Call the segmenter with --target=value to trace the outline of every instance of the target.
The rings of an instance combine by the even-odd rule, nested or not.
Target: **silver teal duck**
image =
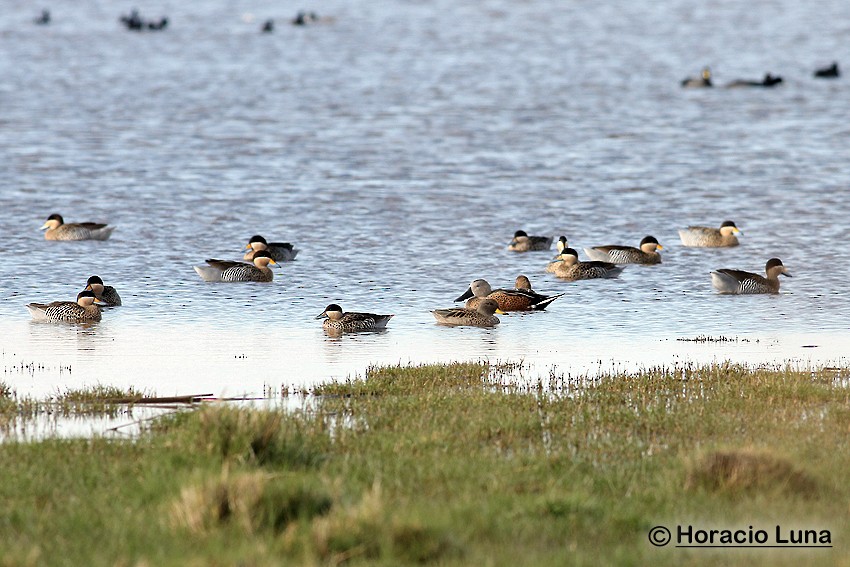
[[[390,319],[395,315],[391,314],[378,314],[354,312],[343,312],[342,308],[337,304],[329,304],[325,310],[315,318],[320,319],[324,318],[323,327],[326,331],[334,333],[353,332],[381,330],[385,328]]]
[[[546,271],[549,272],[553,272],[561,265],[563,258],[562,254],[564,249],[568,248],[568,242],[566,236],[560,236],[558,241],[556,243],[556,247],[559,253],[547,264]]]
[[[563,259],[560,264],[554,271],[555,275],[560,278],[570,281],[574,281],[590,279],[610,278],[614,278],[618,277],[625,267],[608,262],[596,261],[581,262],[578,258],[578,254],[573,248],[565,248],[562,252]]]
[[[711,72],[709,67],[704,67],[699,78],[689,77],[681,81],[681,86],[685,88],[709,88],[713,86],[711,79]]]
[[[26,305],[34,321],[64,322],[75,323],[100,322],[102,317],[100,307],[96,304],[97,298],[92,290],[84,290],[78,294],[76,302],[66,301],[58,301],[47,304],[31,303]]]
[[[260,235],[253,235],[246,246],[249,251],[243,256],[243,260],[252,261],[256,251],[261,250],[267,250],[275,262],[284,262],[294,260],[299,251],[291,243],[285,242],[268,243],[264,237]]]
[[[766,277],[754,273],[732,269],[721,269],[711,272],[713,287],[722,294],[774,294],[779,293],[780,284],[779,275],[791,277],[786,268],[778,257],[768,260],[765,267]]]
[[[736,235],[741,233],[733,221],[727,220],[722,223],[720,228],[716,228],[701,226],[690,226],[685,229],[681,229],[678,231],[683,245],[689,247],[731,247],[738,246],[739,242]]]
[[[432,311],[432,313],[439,324],[451,326],[465,326],[492,327],[498,325],[500,322],[499,318],[495,316],[495,313],[505,313],[499,309],[498,304],[494,299],[485,299],[478,304],[477,309],[463,308],[457,308],[437,309]]]
[[[96,298],[106,306],[118,306],[122,305],[121,299],[114,287],[105,285],[102,279],[96,275],[92,275],[87,281],[85,289],[93,292]]]
[[[111,227],[106,224],[88,222],[80,223],[70,223],[66,224],[62,216],[58,214],[51,214],[41,228],[41,230],[46,230],[45,235],[46,240],[64,241],[97,240],[103,241],[108,239],[115,227]]]
[[[508,250],[520,252],[547,250],[551,247],[553,238],[544,236],[530,236],[522,230],[517,230],[508,246]]]
[[[273,278],[272,270],[267,266],[276,264],[267,251],[256,251],[253,260],[253,264],[231,261],[212,259],[206,259],[207,266],[194,266],[195,271],[207,282],[271,282]]]
[[[661,255],[656,251],[664,249],[653,236],[646,236],[641,241],[638,248],[626,246],[614,245],[600,246],[584,249],[586,254],[591,260],[598,261],[607,262],[615,264],[657,264],[661,263]]]
[[[530,283],[525,276],[519,276],[524,279],[529,288],[515,289],[499,289],[493,290],[488,282],[483,279],[477,279],[472,282],[466,292],[454,301],[461,301],[468,300],[465,308],[476,309],[484,301],[488,299],[495,300],[500,310],[504,312],[515,311],[543,310],[555,300],[565,294],[562,293],[552,296],[541,295],[530,288]]]

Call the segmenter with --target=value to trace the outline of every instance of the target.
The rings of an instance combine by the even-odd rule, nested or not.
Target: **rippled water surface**
[[[120,5],[102,0],[55,5],[51,26],[35,26],[33,3],[14,0],[0,14],[0,213],[2,377],[24,394],[98,382],[175,393],[237,394],[362,372],[369,364],[477,359],[526,361],[536,371],[582,372],[691,360],[838,362],[848,351],[850,304],[846,250],[850,229],[850,79],[815,80],[811,71],[836,60],[850,71],[847,43],[850,3],[782,0],[642,2],[482,1],[325,2],[315,7],[327,21],[300,29],[285,22],[294,15],[271,1],[140,2],[142,15],[171,17],[165,32],[130,33],[119,25]],[[602,244],[634,244],[650,233],[665,246],[661,266],[629,266],[618,280],[565,283],[543,271],[552,252],[513,254],[505,249],[513,231],[522,228],[533,234],[566,235],[576,248]],[[506,315],[496,330],[438,327],[428,310],[448,306],[478,276],[508,287],[521,272],[542,292],[567,292],[544,313]],[[253,233],[297,244],[299,259],[283,265],[272,284],[206,284],[191,269],[207,257],[235,258]],[[103,322],[90,329],[32,323],[23,304],[73,298],[95,272],[120,291],[126,306],[106,311]],[[725,266],[759,272],[769,257],[779,256],[792,274],[778,296],[726,297],[712,291],[708,271]],[[314,318],[331,301],[351,310],[396,313],[387,332],[331,339]],[[70,221],[101,221],[118,226],[109,242],[47,243],[37,228],[55,211]],[[717,225],[729,217],[744,231],[739,248],[714,250],[682,248],[676,230],[691,223]],[[772,72],[786,79],[779,89],[681,90],[678,82],[710,64],[717,84]],[[699,336],[739,338],[731,342],[681,342]],[[266,17],[278,21],[274,34],[258,33]]]

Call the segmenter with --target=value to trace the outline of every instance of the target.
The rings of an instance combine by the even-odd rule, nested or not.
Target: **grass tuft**
[[[192,484],[182,489],[179,496],[171,505],[170,518],[172,526],[185,528],[197,534],[204,534],[228,524],[235,524],[246,534],[254,534],[266,530],[281,532],[292,522],[301,519],[308,519],[325,514],[331,509],[332,501],[330,495],[315,482],[303,476],[277,475],[257,471],[230,474],[225,466],[220,478]]]
[[[328,441],[326,436],[322,435],[323,423],[298,415],[236,407],[207,407],[201,409],[194,417],[187,420],[188,426],[182,429],[181,433],[196,438],[201,447],[225,461],[251,462],[262,466],[304,468],[314,467],[324,459]]]
[[[805,497],[816,496],[818,489],[818,484],[809,474],[797,467],[787,459],[767,452],[748,449],[713,451],[703,456],[689,468],[685,488],[692,490],[699,488],[714,492],[721,492],[733,495],[755,492],[778,492]]]

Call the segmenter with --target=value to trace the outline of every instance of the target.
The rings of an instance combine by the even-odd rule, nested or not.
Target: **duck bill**
[[[787,272],[782,272],[782,275],[788,277],[793,277],[792,274],[791,274]]]
[[[470,298],[474,296],[474,294],[470,286],[467,291],[462,295],[453,301],[458,302],[463,301]]]
[[[327,318],[327,311],[323,311],[322,313],[315,317],[315,319],[318,319]]]
[[[40,230],[45,230],[50,228],[49,224],[47,223],[44,224],[44,225],[40,227]]]
[[[495,312],[495,313],[504,315],[508,313],[504,311],[498,308],[497,308]]]
[[[657,250],[664,250],[664,247],[660,244],[659,243],[656,247]]]

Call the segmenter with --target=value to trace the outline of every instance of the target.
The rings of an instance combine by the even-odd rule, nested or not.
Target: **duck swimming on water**
[[[47,304],[31,303],[26,305],[32,316],[33,320],[38,321],[80,323],[101,321],[102,316],[100,308],[96,303],[97,299],[91,290],[84,290],[78,294],[76,302],[66,301],[57,301]]]
[[[585,279],[617,278],[624,269],[622,265],[616,265],[610,262],[598,261],[581,262],[578,258],[578,253],[572,248],[565,248],[562,252],[562,260],[553,272],[558,277],[570,281],[587,280]]]
[[[80,223],[70,223],[66,224],[62,216],[58,214],[51,214],[41,228],[41,230],[46,230],[45,235],[45,240],[66,241],[95,240],[103,241],[108,239],[115,227],[111,227],[106,224],[88,222]]]
[[[105,286],[103,281],[98,275],[92,275],[87,281],[86,290],[92,291],[97,299],[107,306],[122,306],[121,298],[113,286]]]
[[[250,238],[248,243],[245,248],[250,250],[242,258],[249,261],[253,260],[255,251],[264,250],[268,251],[272,258],[276,262],[293,261],[299,252],[291,243],[286,242],[268,243],[264,237],[260,235],[255,235]]]
[[[779,275],[792,277],[779,258],[771,258],[765,265],[766,277],[754,273],[732,269],[721,269],[711,272],[713,287],[722,294],[774,294],[779,293],[780,284]]]
[[[520,252],[548,250],[551,246],[554,237],[538,236],[529,236],[525,231],[517,230],[508,246],[508,250]]]
[[[276,264],[267,251],[262,250],[254,252],[253,264],[241,262],[212,259],[206,259],[207,266],[194,266],[195,271],[207,282],[271,282],[273,278],[272,270],[267,266]]]
[[[706,67],[702,70],[700,78],[689,77],[681,81],[681,86],[685,88],[709,88],[713,86],[711,79],[711,73],[710,68]]]
[[[316,319],[326,318],[322,325],[326,331],[335,332],[354,332],[380,330],[384,329],[389,321],[395,315],[391,314],[379,314],[352,312],[343,312],[341,307],[337,304],[330,304],[325,309]]]
[[[719,228],[715,228],[702,226],[690,226],[684,229],[678,231],[683,245],[689,247],[731,247],[738,246],[739,243],[736,235],[742,233],[733,221],[728,220],[723,222]]]
[[[498,313],[505,313],[500,310],[496,301],[492,299],[485,299],[479,303],[476,309],[464,308],[456,308],[438,309],[431,311],[438,323],[450,326],[465,326],[492,327],[500,324],[500,319],[493,314]]]
[[[626,246],[614,245],[600,246],[584,249],[588,257],[595,261],[609,262],[615,264],[657,264],[661,263],[661,257],[657,250],[664,249],[653,236],[646,236],[641,241],[638,248]]]
[[[500,310],[504,312],[515,311],[543,310],[552,302],[563,295],[545,296],[533,291],[528,280],[525,276],[520,276],[516,281],[522,285],[528,284],[528,288],[502,289],[492,290],[490,285],[485,279],[477,279],[472,282],[466,292],[454,301],[462,301],[467,300],[466,309],[477,309],[482,302],[489,299],[495,300]]]

